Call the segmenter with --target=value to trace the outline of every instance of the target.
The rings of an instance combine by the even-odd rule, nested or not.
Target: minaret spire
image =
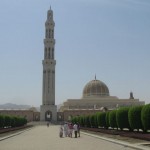
[[[56,120],[57,116],[56,118],[57,111],[55,103],[55,67],[56,63],[55,56],[55,44],[54,31],[55,23],[53,19],[53,10],[52,12],[51,7],[50,5],[50,10],[47,11],[47,19],[45,23],[45,30],[44,47],[44,51],[43,68],[43,88],[42,97],[41,114],[41,120],[43,121],[47,121]]]
[[[96,73],[95,75],[95,81],[96,79]]]

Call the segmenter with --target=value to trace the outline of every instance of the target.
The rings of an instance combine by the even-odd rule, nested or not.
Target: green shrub
[[[94,113],[92,116],[91,114],[89,118],[90,122],[90,126],[92,127],[95,127],[95,120]]]
[[[19,127],[20,126],[19,121],[19,117],[14,116],[16,117],[14,117],[15,123],[15,127]]]
[[[85,121],[85,116],[82,116],[83,123],[83,127],[85,127],[86,126]]]
[[[3,116],[5,117],[5,121],[4,126],[6,127],[10,127],[11,125],[11,117],[7,115]]]
[[[98,114],[97,112],[97,116],[98,126],[101,127],[106,127],[106,112],[99,112]]]
[[[139,129],[140,129],[144,128],[142,126],[141,115],[141,111],[143,106],[134,106],[130,108],[128,114],[128,118],[130,126],[133,130],[136,129],[139,131]]]
[[[81,116],[78,116],[78,119],[77,124],[78,122],[81,126]]]
[[[146,104],[148,105],[143,106],[141,113],[141,118],[144,131],[150,130],[150,104]]]
[[[79,122],[80,126],[84,126],[84,117],[83,116],[79,116]]]
[[[77,123],[77,116],[75,116],[71,118],[71,122],[74,124]]]
[[[88,115],[86,116],[85,117],[85,123],[86,127],[91,127],[90,122],[90,116]]]
[[[14,116],[10,116],[11,123],[11,127],[16,127],[16,121]]]
[[[21,116],[21,126],[25,125],[27,123],[26,118],[22,118]]]
[[[112,110],[109,114],[109,121],[110,127],[114,128],[118,128],[117,124],[116,117],[117,110]]]
[[[110,112],[106,112],[106,119],[105,117],[106,121],[106,128],[109,128],[110,127],[109,120],[109,116]]]
[[[5,123],[5,117],[2,115],[0,115],[0,128],[3,128]]]
[[[98,123],[97,118],[97,114],[95,112],[94,116],[95,128],[98,128]]]
[[[22,126],[26,124],[27,124],[27,119],[22,117],[11,116],[5,115],[0,115],[0,128],[7,127],[17,127]]]
[[[117,125],[121,130],[125,128],[131,129],[130,128],[130,127],[128,119],[128,115],[129,107],[123,107],[118,110],[117,111],[116,115]]]

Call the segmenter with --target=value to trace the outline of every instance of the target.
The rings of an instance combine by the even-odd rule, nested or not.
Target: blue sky
[[[47,11],[51,6],[54,12],[55,28],[55,36],[56,42],[55,49],[56,69],[56,104],[59,104],[70,98],[82,98],[82,91],[86,83],[93,79],[96,73],[97,79],[102,81],[108,86],[111,96],[117,96],[120,98],[129,98],[130,91],[133,91],[134,97],[143,100],[147,103],[150,103],[150,33],[150,0],[64,0],[1,0],[0,3],[0,104],[6,103],[8,102],[20,104],[27,104],[35,106],[41,105],[42,101],[42,63],[44,52],[44,46],[43,42],[45,30],[44,25],[46,18]]]

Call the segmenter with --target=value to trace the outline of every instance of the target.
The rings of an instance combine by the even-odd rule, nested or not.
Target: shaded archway
[[[52,119],[52,112],[50,111],[46,111],[45,114],[45,121],[51,121]]]

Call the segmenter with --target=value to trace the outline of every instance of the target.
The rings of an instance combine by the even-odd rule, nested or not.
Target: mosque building
[[[130,96],[128,99],[120,99],[116,96],[110,96],[109,89],[105,83],[101,81],[96,79],[96,75],[94,80],[88,82],[83,89],[83,94],[81,98],[82,99],[69,99],[64,102],[61,107],[57,110],[57,106],[55,104],[55,70],[56,62],[54,52],[55,54],[55,44],[54,31],[55,23],[53,17],[53,12],[51,8],[47,11],[47,18],[45,24],[45,28],[44,49],[44,58],[42,62],[43,66],[43,78],[42,99],[42,103],[40,107],[40,112],[32,108],[29,110],[0,110],[0,114],[12,115],[24,117],[29,121],[66,121],[70,120],[72,116],[83,115],[92,114],[96,112],[103,111],[109,111],[115,109],[119,107],[130,106],[143,105],[146,103],[143,101],[139,101],[139,99],[134,99],[133,94],[131,91]]]
[[[71,116],[82,115],[92,114],[98,111],[109,111],[115,109],[119,108],[117,107],[134,106],[139,105],[143,105],[145,104],[144,101],[139,101],[139,99],[134,99],[133,94],[134,93],[130,92],[130,97],[127,99],[120,99],[116,96],[110,96],[109,89],[105,83],[101,81],[96,79],[96,76],[95,79],[91,81],[88,82],[83,89],[83,94],[81,99],[69,99],[63,103],[64,104],[60,107],[59,112],[62,116],[63,113],[63,119],[65,120],[69,120]]]
[[[128,99],[119,99],[118,97],[114,96],[110,96],[109,91],[109,90],[106,84],[101,81],[96,79],[95,75],[95,79],[91,81],[86,84],[83,90],[83,94],[81,99],[69,99],[65,102],[63,104],[58,111],[57,113],[57,111],[55,103],[55,68],[56,62],[54,52],[55,54],[55,44],[54,31],[55,23],[53,17],[53,12],[51,8],[47,11],[47,18],[45,24],[45,28],[44,49],[43,70],[43,79],[42,100],[42,104],[40,108],[40,120],[43,121],[62,121],[70,119],[71,116],[82,115],[91,114],[97,111],[105,111],[115,109],[119,107],[128,106],[143,105],[144,103],[145,102],[140,102],[139,99],[134,99],[132,91],[130,94],[130,98]]]

